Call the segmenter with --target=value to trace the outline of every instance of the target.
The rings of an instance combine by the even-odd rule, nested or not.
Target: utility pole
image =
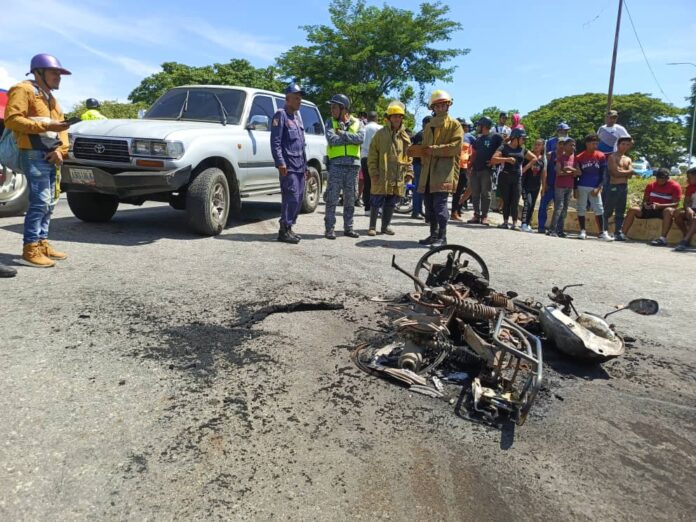
[[[608,95],[608,99],[607,112],[612,109],[613,90],[615,73],[617,54],[621,20],[623,0],[619,0],[618,12],[616,26],[614,43],[610,76]]]

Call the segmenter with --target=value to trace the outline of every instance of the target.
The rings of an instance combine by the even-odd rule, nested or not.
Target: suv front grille
[[[77,137],[73,145],[73,153],[76,158],[83,159],[101,161],[129,163],[130,161],[128,146],[128,142],[124,140],[100,139],[87,138]]]

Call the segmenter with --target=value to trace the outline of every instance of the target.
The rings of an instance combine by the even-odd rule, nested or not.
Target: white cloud
[[[231,29],[219,29],[200,21],[190,25],[187,29],[194,34],[203,38],[223,48],[252,57],[258,58],[271,63],[277,56],[288,48],[287,44],[282,44],[271,41],[267,38],[249,34]]]
[[[20,81],[4,66],[0,65],[0,88],[7,89]]]

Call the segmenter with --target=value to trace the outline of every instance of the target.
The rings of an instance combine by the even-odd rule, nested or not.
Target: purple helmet
[[[65,75],[71,75],[71,72],[63,68],[61,64],[57,58],[51,55],[47,54],[39,54],[34,56],[31,60],[30,67],[30,71],[27,75],[32,73],[35,69],[55,69],[59,70],[60,74]]]

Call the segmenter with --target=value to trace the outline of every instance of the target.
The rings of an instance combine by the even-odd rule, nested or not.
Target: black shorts
[[[664,209],[646,209],[644,207],[641,211],[641,219],[661,219],[663,216]]]

